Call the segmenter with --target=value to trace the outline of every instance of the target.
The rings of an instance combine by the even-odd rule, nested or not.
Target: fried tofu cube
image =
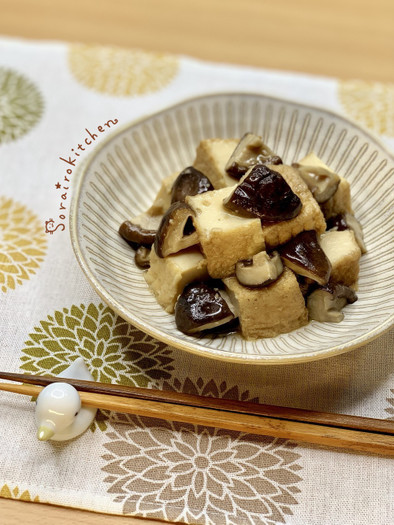
[[[263,225],[262,230],[265,244],[271,248],[284,243],[303,231],[314,230],[322,234],[326,228],[326,224],[322,213],[318,204],[306,184],[302,179],[295,168],[285,165],[268,166],[269,168],[278,173],[284,178],[291,188],[294,193],[300,198],[302,205],[300,213],[292,219],[272,224]]]
[[[335,216],[339,214],[348,213],[354,214],[353,213],[351,202],[350,184],[347,180],[340,176],[340,182],[338,187],[336,191],[333,196],[324,203],[320,205],[325,218],[328,219]]]
[[[320,204],[320,206],[325,218],[328,219],[339,214],[348,212],[353,214],[351,203],[350,184],[346,179],[338,175],[340,181],[337,189],[333,196],[325,202]],[[298,162],[301,166],[315,166],[323,168],[334,173],[332,169],[328,166],[312,152]]]
[[[227,291],[238,313],[242,334],[245,339],[252,340],[264,337],[274,337],[280,334],[289,332],[307,324],[308,320],[308,312],[306,308],[304,299],[295,275],[291,270],[285,267],[282,275],[273,283],[269,286],[257,288],[251,288],[241,285],[235,277],[229,277],[223,280]]]
[[[208,278],[207,265],[207,261],[198,249],[191,249],[163,258],[158,257],[153,247],[150,258],[150,267],[144,274],[145,279],[148,284],[158,303],[169,313],[173,313],[177,299],[187,284],[194,281]]]
[[[352,230],[345,230],[341,231],[331,230],[320,236],[320,244],[332,266],[331,279],[336,282],[343,284],[347,286],[356,288],[359,272],[359,262],[361,255],[361,251]]]
[[[179,174],[179,172],[176,172],[163,179],[161,186],[158,192],[154,201],[151,206],[146,213],[153,216],[159,215],[163,215],[171,205],[171,194],[172,186]]]
[[[225,170],[225,167],[228,161],[239,141],[235,139],[226,139],[214,138],[212,139],[206,139],[201,141],[196,152],[196,157],[193,166],[198,170],[208,177],[215,189],[219,189],[236,184],[237,180],[227,174]]]
[[[222,278],[234,274],[236,262],[242,259],[246,259],[264,249],[264,239],[260,219],[256,218],[244,218],[229,212],[223,205],[223,201],[233,190],[232,186],[192,196],[187,197],[186,201],[192,208],[196,215],[193,220],[203,252],[206,258],[209,275],[214,278]]]

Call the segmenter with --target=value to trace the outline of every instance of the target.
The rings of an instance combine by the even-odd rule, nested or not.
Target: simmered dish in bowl
[[[357,347],[382,333],[392,325],[394,304],[394,281],[392,232],[394,228],[392,181],[394,170],[394,160],[382,145],[365,131],[343,118],[324,110],[261,95],[243,94],[218,94],[191,99],[120,129],[97,147],[75,179],[70,223],[71,239],[77,259],[91,284],[104,301],[124,319],[169,345],[206,357],[242,363],[283,364],[326,358]],[[363,228],[367,252],[360,259],[357,292],[358,300],[343,309],[344,319],[337,323],[313,320],[295,330],[272,337],[242,336],[239,331],[218,336],[206,330],[188,335],[177,328],[174,314],[168,312],[159,304],[146,281],[144,272],[135,264],[134,253],[118,233],[119,227],[125,220],[144,214],[152,205],[157,206],[153,223],[145,228],[157,231],[164,210],[158,211],[165,197],[165,179],[174,173],[168,192],[181,171],[195,163],[196,145],[213,137],[220,137],[219,142],[228,146],[221,161],[223,166],[230,157],[240,139],[247,131],[259,136],[283,162],[283,166],[273,163],[267,166],[278,171],[299,162],[312,152],[327,166],[351,185],[351,208]],[[214,186],[218,183],[204,164],[194,166],[207,176]],[[203,199],[210,193],[229,191],[229,185],[191,197]],[[239,217],[238,221],[260,221],[260,219]],[[222,242],[219,249],[224,255],[227,244]],[[240,255],[243,262],[254,257],[247,255]],[[144,253],[139,253],[139,263],[144,264]],[[278,250],[269,248],[264,250],[271,255]],[[286,239],[279,239],[278,248],[286,243]],[[177,272],[176,267],[168,267],[167,272]],[[279,256],[286,270],[292,271]],[[207,150],[208,164],[212,163]],[[269,227],[275,233],[275,224]]]
[[[201,140],[193,165],[165,177],[153,203],[145,212],[123,222],[119,229],[120,235],[136,250],[135,261],[145,272],[145,278],[158,303],[169,313],[174,313],[177,328],[185,334],[198,334],[205,331],[227,334],[233,332],[238,320],[240,332],[245,339],[272,337],[298,329],[312,320],[327,322],[340,322],[344,316],[342,309],[347,303],[355,303],[360,257],[366,250],[361,226],[353,214],[349,182],[331,169],[312,152],[292,165],[285,165],[280,157],[269,148],[258,135],[248,132],[240,140],[215,138]]]

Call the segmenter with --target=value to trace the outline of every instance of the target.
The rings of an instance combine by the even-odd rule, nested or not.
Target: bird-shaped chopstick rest
[[[38,429],[37,436],[40,441],[45,441],[50,439],[56,441],[62,441],[74,438],[86,431],[94,420],[98,408],[82,406],[78,391],[70,384],[57,382],[46,386],[40,393],[37,398],[35,413]],[[94,380],[85,363],[80,356],[65,370],[57,376],[60,377],[92,381]]]

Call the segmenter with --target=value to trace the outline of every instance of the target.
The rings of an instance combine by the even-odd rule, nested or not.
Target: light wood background
[[[208,60],[303,72],[347,79],[354,78],[394,83],[394,0],[169,0],[0,0],[0,34],[27,38],[60,40],[107,44],[184,54]],[[88,512],[43,505],[0,499],[0,521],[2,525],[16,525],[20,523],[47,525],[55,523],[59,525],[123,525],[159,523],[154,521],[101,515]]]
[[[180,0],[0,0],[0,34],[38,38],[101,43],[186,54],[209,60],[247,64],[261,67],[301,71],[345,78],[358,78],[394,82],[394,0]]]

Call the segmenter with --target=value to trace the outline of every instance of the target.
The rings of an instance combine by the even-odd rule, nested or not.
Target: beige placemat
[[[34,42],[0,39],[0,317],[1,321],[0,352],[2,370],[58,374],[81,353],[96,379],[239,399],[382,418],[394,417],[393,331],[363,348],[325,361],[288,366],[253,367],[212,361],[178,351],[150,338],[128,324],[111,311],[90,288],[73,255],[68,234],[68,218],[73,179],[64,180],[65,164],[75,153],[83,157],[92,146],[83,139],[97,133],[97,142],[111,131],[105,125],[110,119],[122,125],[186,98],[207,93],[243,91],[263,93],[329,109],[362,123],[394,150],[394,86],[356,81],[352,82],[206,63],[187,58],[95,46]],[[105,512],[203,524],[345,524],[386,525],[394,520],[393,496],[394,472],[392,459],[304,446],[284,440],[142,418],[101,413],[90,430],[77,439],[67,443],[39,442],[35,439],[34,406],[28,398],[0,393],[0,497],[26,499]]]

